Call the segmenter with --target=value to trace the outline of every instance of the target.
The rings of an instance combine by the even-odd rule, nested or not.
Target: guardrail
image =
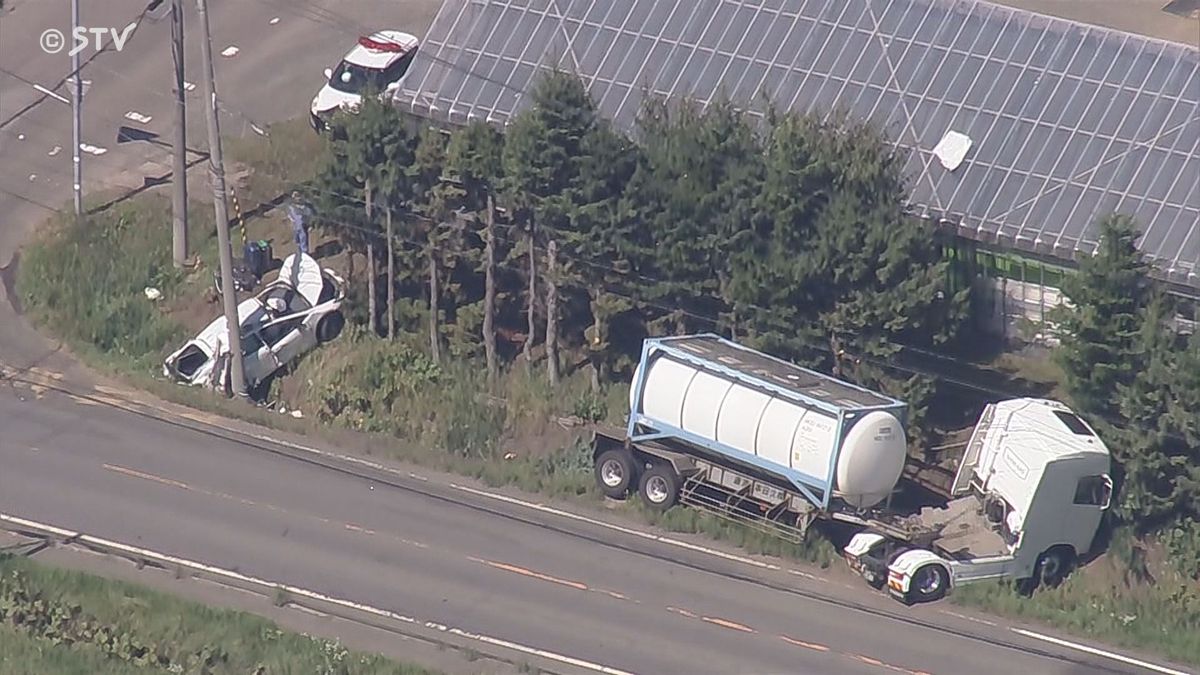
[[[263,579],[222,568],[18,517],[0,513],[0,529],[25,537],[61,545],[81,547],[99,553],[128,559],[141,568],[148,565],[194,578],[200,578],[266,597],[279,607],[292,606],[398,634],[439,646],[477,654],[520,668],[529,667],[528,661],[484,651],[479,647],[506,650],[521,655],[606,675],[635,675],[628,672],[501,639],[363,604],[279,582]],[[542,667],[541,673],[558,673]]]

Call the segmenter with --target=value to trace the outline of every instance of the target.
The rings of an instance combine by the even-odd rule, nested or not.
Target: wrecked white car
[[[267,285],[256,295],[241,302],[238,311],[246,386],[251,390],[278,370],[320,344],[336,338],[345,324],[340,308],[345,297],[345,281],[333,271],[323,268],[310,256],[298,252],[284,260],[278,278]],[[225,316],[221,316],[208,325],[201,333],[164,361],[164,375],[177,382],[195,386],[202,385],[224,390],[229,388],[230,364]]]

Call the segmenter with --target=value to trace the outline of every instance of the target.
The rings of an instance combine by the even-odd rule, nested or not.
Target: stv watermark
[[[69,32],[73,42],[68,52],[68,56],[74,56],[94,44],[94,49],[101,52],[104,48],[105,36],[111,34],[111,43],[117,52],[122,50],[137,24],[133,22],[121,29],[109,27],[92,27],[76,26]],[[59,54],[67,45],[67,39],[63,32],[57,29],[51,28],[41,32],[39,42],[42,49],[46,54]]]

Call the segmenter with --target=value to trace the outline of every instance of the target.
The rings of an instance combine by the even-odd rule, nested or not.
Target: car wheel
[[[316,327],[316,335],[318,342],[323,343],[330,342],[340,335],[345,323],[344,317],[339,310],[321,318]]]

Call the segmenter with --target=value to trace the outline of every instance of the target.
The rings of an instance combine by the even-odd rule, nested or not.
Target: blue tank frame
[[[632,383],[635,394],[626,429],[627,438],[633,443],[674,438],[752,466],[785,479],[816,506],[827,510],[832,498],[836,468],[845,434],[856,421],[868,413],[879,410],[893,413],[904,426],[907,421],[907,404],[901,400],[801,367],[805,373],[891,401],[886,405],[849,407],[835,405],[699,356],[672,344],[696,338],[711,338],[735,349],[755,354],[791,368],[799,368],[791,363],[738,344],[712,333],[645,339],[636,378]],[[831,455],[826,478],[820,478],[708,439],[642,414],[640,410],[650,361],[658,352],[687,364],[734,381],[772,396],[786,399],[833,416],[837,420],[836,449]]]

